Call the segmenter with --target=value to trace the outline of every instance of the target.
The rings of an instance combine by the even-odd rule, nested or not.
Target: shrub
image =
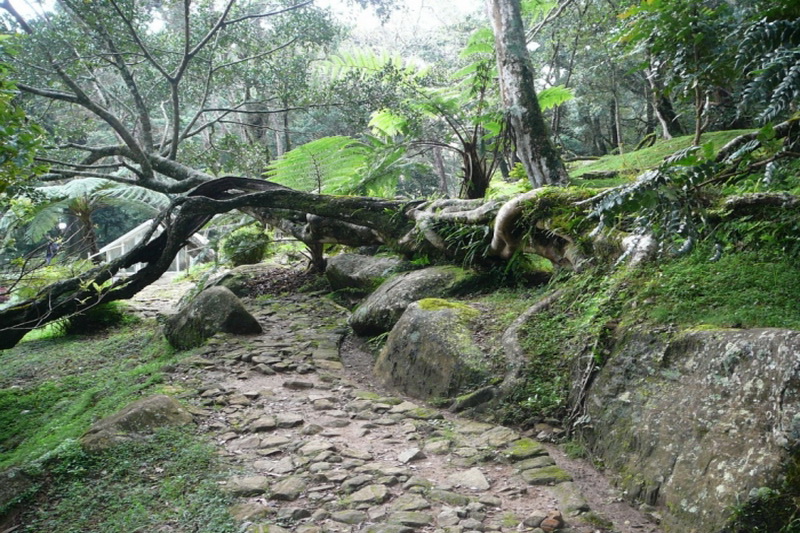
[[[88,334],[93,333],[114,327],[135,322],[140,319],[129,313],[124,303],[118,302],[111,302],[90,308],[82,313],[73,316],[64,322],[63,329],[66,334]]]
[[[234,266],[259,263],[265,257],[270,245],[270,239],[261,226],[257,224],[252,224],[238,229],[234,231],[221,242],[221,252],[228,262]]]

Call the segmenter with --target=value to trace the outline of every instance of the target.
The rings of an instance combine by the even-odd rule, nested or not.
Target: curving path
[[[532,531],[652,533],[660,530],[650,521],[624,504],[604,479],[585,464],[572,462],[565,468],[556,464],[566,460],[561,453],[509,428],[468,420],[381,391],[368,376],[360,376],[340,360],[340,347],[346,331],[347,312],[322,297],[295,296],[269,300],[259,299],[246,302],[264,328],[264,335],[246,337],[218,336],[180,365],[172,375],[173,384],[189,392],[183,399],[193,404],[202,428],[217,442],[223,455],[242,473],[227,480],[226,488],[239,501],[231,510],[250,533],[283,532],[312,533],[334,532],[385,533],[424,532],[451,533]]]

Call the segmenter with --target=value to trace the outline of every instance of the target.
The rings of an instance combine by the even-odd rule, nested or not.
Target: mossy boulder
[[[150,433],[161,427],[185,425],[194,421],[192,415],[174,399],[165,395],[155,395],[137,401],[127,406],[117,413],[103,419],[94,424],[80,439],[81,445],[86,449],[94,451],[106,449],[116,444],[134,439]]]
[[[725,526],[732,512],[754,490],[766,486],[785,491],[800,444],[800,331],[775,329],[753,329],[749,330],[697,330],[675,335],[629,332],[596,377],[586,400],[587,420],[591,420],[591,431],[586,432],[593,454],[618,473],[622,491],[633,500],[662,508],[664,521],[670,531],[718,532]],[[796,485],[787,489],[798,495],[800,491]]]
[[[473,340],[469,324],[478,317],[480,311],[467,305],[439,299],[424,299],[409,305],[392,330],[376,362],[374,370],[377,376],[388,385],[395,387],[416,398],[453,397],[466,390],[477,388],[489,379],[489,368],[484,355]]]
[[[164,324],[164,333],[169,343],[174,347],[182,350],[200,346],[206,339],[219,332],[225,332],[237,334],[261,334],[263,330],[257,321],[244,307],[240,300],[228,288],[218,286],[204,290],[187,305],[177,313],[169,317]]]
[[[358,307],[349,320],[349,324],[358,335],[367,336],[380,334],[391,330],[408,306],[412,303],[425,298],[443,298],[467,291],[481,283],[480,278],[473,272],[452,266],[442,266],[398,274],[383,283]]]
[[[328,258],[325,274],[333,290],[352,289],[367,294],[374,290],[390,276],[398,272],[412,270],[411,264],[398,258],[390,257],[371,256],[358,254],[341,254]]]

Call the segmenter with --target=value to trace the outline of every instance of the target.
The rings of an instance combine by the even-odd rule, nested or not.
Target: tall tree
[[[543,117],[534,86],[534,74],[527,47],[525,32],[521,15],[519,0],[487,0],[487,9],[493,26],[501,91],[505,112],[513,130],[517,154],[525,169],[531,184],[537,188],[545,185],[566,183],[568,176],[563,163],[550,137],[549,128]]]
[[[203,155],[231,130],[229,122],[242,122],[254,112],[265,113],[258,96],[236,81],[246,76],[248,69],[265,68],[275,53],[287,47],[315,48],[319,35],[301,30],[331,23],[326,13],[311,6],[311,1],[278,2],[270,7],[248,0],[228,0],[223,4],[186,1],[161,4],[123,0],[89,3],[72,0],[58,0],[54,13],[29,21],[6,0],[0,6],[8,13],[5,22],[28,36],[20,56],[6,59],[18,69],[19,91],[49,103],[41,108],[56,130],[61,115],[80,116],[89,126],[83,134],[65,136],[46,159],[52,170],[43,179],[57,180],[78,177],[101,177],[168,193],[182,193],[212,178],[213,167],[204,163]],[[266,44],[249,38],[248,32],[266,33],[277,38]],[[296,34],[277,29],[295,26]],[[286,111],[269,106],[269,112]]]

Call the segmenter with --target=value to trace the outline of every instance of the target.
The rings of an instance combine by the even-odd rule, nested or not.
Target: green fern
[[[332,136],[319,139],[300,146],[286,153],[281,157],[273,161],[267,171],[267,177],[274,182],[299,190],[310,191],[317,191],[324,194],[342,194],[357,178],[359,171],[364,167],[366,156],[363,146],[352,138],[340,136]]]
[[[559,106],[574,98],[574,92],[573,90],[562,85],[545,88],[537,94],[539,104],[542,110],[547,110],[551,108]]]
[[[150,215],[155,215],[170,204],[170,198],[164,194],[139,187],[123,184],[100,178],[80,178],[64,183],[33,188],[36,199],[23,215],[13,210],[7,211],[0,220],[0,232],[9,235],[16,229],[25,227],[25,238],[35,243],[41,239],[59,223],[64,212],[83,213],[91,214],[93,210],[103,207],[114,206],[123,206],[132,207]]]

